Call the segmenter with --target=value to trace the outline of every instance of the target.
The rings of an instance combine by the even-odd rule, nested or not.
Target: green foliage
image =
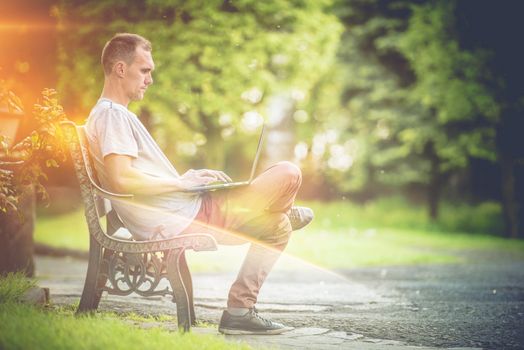
[[[45,203],[48,198],[46,190],[42,183],[47,177],[45,173],[45,168],[56,167],[66,159],[66,147],[59,123],[67,118],[57,99],[57,92],[52,89],[44,89],[42,93],[42,104],[34,104],[33,112],[36,122],[36,128],[30,135],[11,147],[5,146],[0,154],[0,211],[17,210],[18,199],[25,186],[33,185],[37,194]],[[0,101],[6,101],[10,108],[21,108],[20,102],[12,92],[7,90],[3,84],[4,90],[0,91]],[[0,85],[6,82],[0,81]]]
[[[11,113],[19,113],[23,112],[23,107],[22,102],[18,96],[11,90],[11,86],[10,82],[0,78],[0,106],[6,106],[8,111]],[[0,69],[1,71],[1,66]]]
[[[125,31],[137,32],[152,41],[156,65],[155,82],[148,91],[145,101],[134,106],[141,116],[148,115],[156,138],[171,158],[184,159],[190,157],[215,166],[222,165],[225,153],[219,144],[223,138],[236,132],[242,133],[251,116],[263,115],[268,97],[279,91],[300,90],[306,95],[313,85],[329,67],[334,56],[341,28],[336,18],[324,11],[331,1],[294,1],[275,0],[262,2],[252,0],[240,1],[161,1],[151,0],[144,2],[122,1],[118,3],[111,1],[88,1],[79,6],[75,1],[64,0],[61,12],[61,20],[64,24],[64,31],[60,34],[61,90],[68,92],[67,99],[80,105],[84,114],[93,105],[101,87],[102,73],[98,60],[103,45],[114,33]],[[79,30],[74,32],[66,30],[70,23],[81,23]]]
[[[455,1],[433,1],[420,4],[410,1],[355,0],[350,2],[338,1],[334,11],[345,25],[338,53],[338,61],[326,78],[319,80],[308,110],[315,117],[310,121],[316,133],[310,134],[312,173],[322,172],[333,189],[340,193],[356,193],[365,198],[373,198],[383,193],[394,192],[406,185],[422,185],[427,189],[430,206],[437,201],[440,188],[450,174],[467,167],[471,157],[496,161],[495,142],[496,128],[501,108],[486,83],[490,78],[485,65],[492,54],[485,50],[467,50],[460,46],[455,23]]]
[[[106,348],[115,349],[147,349],[151,348],[162,349],[172,348],[181,349],[251,349],[247,344],[229,342],[220,337],[208,335],[200,335],[193,333],[184,334],[169,332],[158,327],[145,330],[128,324],[118,318],[113,318],[100,315],[77,317],[71,314],[56,313],[37,309],[28,305],[0,304],[0,322],[2,329],[0,333],[0,348],[11,349],[98,349]]]
[[[390,2],[370,1],[337,2],[336,12],[346,25],[339,49],[337,65],[333,69],[331,79],[322,80],[317,89],[316,100],[310,106],[311,114],[315,115],[313,122],[330,137],[321,137],[319,132],[312,141],[312,152],[320,148],[321,168],[327,173],[329,182],[342,192],[365,192],[371,197],[385,186],[397,186],[411,182],[428,183],[429,163],[422,159],[424,144],[410,146],[401,139],[400,132],[415,125],[420,125],[420,114],[408,104],[409,92],[405,87],[412,83],[413,78],[406,61],[394,47],[399,35],[405,30],[406,12],[398,9]],[[417,130],[416,135],[432,133],[431,130]],[[337,161],[345,156],[346,162]]]
[[[0,211],[5,212],[8,210],[16,210],[17,206],[17,194],[15,188],[10,185],[14,182],[14,173],[8,169],[0,168]],[[21,100],[10,90],[11,86],[10,82],[0,79],[0,107],[5,107],[9,113],[22,113],[23,109]],[[10,140],[4,135],[0,135],[0,154],[7,154],[9,151],[9,146]]]
[[[428,111],[432,111],[434,133],[430,137],[435,146],[436,152],[443,162],[442,168],[463,167],[467,164],[467,158],[471,156],[495,160],[494,124],[499,118],[500,108],[488,89],[483,83],[486,78],[485,63],[489,53],[485,51],[468,51],[460,48],[457,37],[453,31],[455,27],[454,18],[455,1],[439,1],[417,6],[412,6],[413,12],[406,32],[398,38],[398,49],[407,58],[416,76],[416,81],[410,88],[410,100]]]
[[[14,176],[13,172],[5,169],[0,169],[0,211],[5,212],[13,210],[16,211],[18,202],[17,191],[12,185],[14,181]]]
[[[17,273],[8,273],[7,275],[3,276],[0,275],[0,308],[2,304],[3,304],[20,302],[23,295],[31,288],[35,287],[36,283],[34,280],[28,279],[23,273],[19,272]]]

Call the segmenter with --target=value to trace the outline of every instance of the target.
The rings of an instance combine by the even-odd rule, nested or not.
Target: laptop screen
[[[257,148],[253,162],[249,180],[247,181],[251,181],[253,180],[255,176],[256,170],[260,156],[262,149],[262,143],[264,135],[265,128],[265,124],[263,124],[262,127],[258,142]]]

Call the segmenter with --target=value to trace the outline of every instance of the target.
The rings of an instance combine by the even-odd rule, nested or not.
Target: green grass
[[[524,241],[509,240],[485,233],[500,227],[500,208],[493,203],[486,203],[476,206],[455,205],[445,204],[441,206],[441,219],[435,223],[428,221],[424,208],[412,206],[399,198],[380,200],[366,205],[359,205],[346,201],[301,203],[313,207],[316,216],[314,221],[306,228],[293,234],[286,253],[303,260],[328,268],[347,268],[363,266],[421,264],[460,262],[463,258],[461,250],[477,251],[502,250],[524,259]],[[62,216],[42,217],[37,220],[35,237],[36,241],[56,246],[88,250],[88,234],[82,211],[76,211]],[[203,252],[192,254],[188,257],[193,271],[213,271],[236,270],[241,262],[245,248],[222,247],[218,252]]]
[[[24,278],[23,273],[8,273],[6,276],[0,277],[0,303],[14,303],[19,302],[23,294],[30,289],[36,285],[35,281],[30,279]]]
[[[426,207],[421,205],[414,205],[399,197],[391,197],[378,200],[361,205],[347,201],[320,202],[318,201],[305,203],[315,209],[316,219],[311,226],[316,229],[334,231],[350,227],[363,229],[368,228],[389,228],[443,232],[464,232],[477,234],[481,233],[494,235],[502,232],[503,224],[500,204],[492,202],[486,202],[474,205],[447,203],[441,203],[439,219],[435,222],[429,220]]]
[[[35,284],[19,275],[10,275],[6,278],[0,278],[0,349],[103,349],[169,349],[251,349],[247,344],[227,341],[221,336],[194,334],[196,333],[181,334],[177,332],[170,332],[160,327],[143,329],[128,323],[132,320],[136,323],[152,321],[160,322],[164,319],[152,319],[132,314],[122,316],[111,313],[100,313],[75,317],[71,307],[64,307],[54,310],[23,304],[17,302],[25,291]]]
[[[220,336],[204,335],[192,333],[186,334],[181,334],[177,332],[169,332],[159,327],[155,328],[141,329],[127,323],[120,319],[101,314],[90,316],[77,317],[40,309],[22,304],[0,304],[0,348],[11,349],[122,349],[218,349],[251,349],[247,344],[228,342]]]
[[[60,215],[50,216],[38,215],[36,222],[34,236],[35,241],[56,247],[60,247],[83,250],[89,250],[89,235],[83,207],[75,211]]]
[[[346,232],[313,232],[306,230],[294,234],[287,250],[290,254],[326,268],[339,269],[367,266],[458,263],[463,261],[467,258],[462,252],[467,251],[480,253],[492,250],[502,251],[517,258],[524,259],[524,241],[511,241],[493,236],[434,232],[411,230],[379,228],[380,229],[350,229]]]

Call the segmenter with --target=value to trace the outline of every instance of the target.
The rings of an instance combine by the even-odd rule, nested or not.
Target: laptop
[[[249,179],[245,181],[233,182],[214,182],[209,184],[196,186],[183,190],[183,192],[206,192],[227,189],[235,188],[249,185],[253,180],[255,176],[255,172],[257,167],[262,147],[263,136],[264,136],[265,125],[263,123],[257,147],[257,148],[253,162]]]

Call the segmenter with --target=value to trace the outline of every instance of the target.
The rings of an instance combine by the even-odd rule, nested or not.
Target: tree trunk
[[[226,156],[224,146],[224,141],[222,138],[218,129],[213,129],[208,132],[207,139],[205,160],[206,168],[220,170],[225,170],[225,162]]]
[[[427,200],[428,208],[428,214],[431,221],[437,221],[439,214],[439,206],[440,196],[442,181],[442,176],[440,168],[440,160],[438,156],[435,152],[433,144],[432,143],[427,146],[427,152],[429,159],[431,163],[430,176],[430,180],[428,186]]]
[[[432,174],[432,175],[428,189],[428,213],[431,221],[435,221],[438,219],[439,213],[440,192],[441,188],[440,174]]]
[[[18,213],[14,212],[4,213],[0,213],[0,275],[4,275],[10,272],[23,272],[26,276],[31,277],[34,275],[33,246],[33,234],[35,218],[35,200],[34,187],[31,185],[25,188],[19,199]]]
[[[500,155],[501,174],[502,202],[505,227],[505,235],[512,238],[517,238],[519,230],[518,207],[515,195],[514,159],[508,155]]]

